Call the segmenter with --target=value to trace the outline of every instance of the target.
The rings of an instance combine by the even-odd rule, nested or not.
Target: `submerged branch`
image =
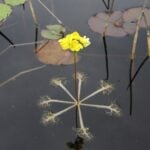
[[[42,0],[38,0],[38,1],[50,14],[56,19],[59,24],[63,24],[63,23],[51,10],[42,2],[40,1]]]
[[[14,43],[1,31],[0,30],[0,35],[8,41],[12,46],[13,47],[15,47]]]
[[[6,52],[11,48],[15,46],[15,47],[26,46],[32,45],[36,43],[38,44],[39,42],[39,44],[44,42],[43,41],[39,41],[35,42],[23,43],[18,44],[10,45],[6,48],[1,51],[0,52],[0,57],[2,55]]]

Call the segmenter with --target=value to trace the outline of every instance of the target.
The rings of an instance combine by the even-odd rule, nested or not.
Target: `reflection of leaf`
[[[54,39],[58,39],[62,38],[65,31],[66,31],[64,27],[61,25],[58,24],[54,25],[49,25],[45,26],[48,28],[46,30],[42,30],[41,33],[42,37],[44,37],[44,38],[53,40]]]
[[[59,44],[58,41],[54,40],[50,40],[40,45],[39,46],[37,50],[37,56],[39,60],[40,61],[45,64],[60,65],[62,64],[65,65],[73,64],[74,62],[74,60],[73,53],[69,51],[64,51]],[[76,59],[79,61],[79,58]]]
[[[5,0],[5,3],[10,5],[13,6],[21,5],[25,3],[27,1],[25,0]]]
[[[126,22],[133,22],[131,23],[135,22],[136,23],[142,11],[142,8],[140,7],[136,7],[138,8],[131,8],[125,11],[123,15],[123,17]],[[146,8],[145,9],[145,15],[148,23],[150,26],[150,9]],[[141,26],[142,27],[146,27],[144,20],[144,17],[141,21],[140,27]]]
[[[4,21],[9,15],[10,17],[10,15],[12,11],[11,7],[5,4],[0,3],[0,21]]]
[[[101,12],[96,15],[97,16],[93,16],[89,19],[88,23],[90,27],[93,31],[101,34],[102,36],[105,32],[105,35],[115,37],[122,37],[127,35],[128,34],[133,34],[135,31],[135,26],[136,28],[135,24],[131,24],[130,22],[128,23],[129,22],[124,22],[123,17],[123,13],[120,11],[115,11],[111,13]]]

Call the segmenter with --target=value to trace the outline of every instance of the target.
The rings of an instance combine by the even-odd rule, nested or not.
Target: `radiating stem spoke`
[[[76,100],[66,87],[61,83],[59,86],[67,93],[67,95],[71,97],[71,99],[75,101],[76,103]]]
[[[100,93],[110,88],[110,85],[107,85],[107,86],[100,88],[89,95],[80,101],[83,102],[96,95],[99,93]]]
[[[95,104],[97,105],[92,104],[88,104],[82,103],[80,104],[81,106],[90,107],[104,109],[109,109],[110,111],[110,106],[104,105],[99,105]]]
[[[74,104],[74,102],[66,101],[63,100],[51,99],[50,98],[45,100],[43,98],[43,100],[40,104],[42,105],[52,103],[56,103],[69,104]]]
[[[76,106],[76,104],[74,105],[72,105],[54,114],[54,118],[55,117],[59,116],[67,112]]]
[[[84,129],[85,128],[82,115],[81,108],[79,104],[78,109],[79,118],[80,128]]]
[[[78,100],[80,100],[81,93],[82,81],[80,78],[78,81]]]

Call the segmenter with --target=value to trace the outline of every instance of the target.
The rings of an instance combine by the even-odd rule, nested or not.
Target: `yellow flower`
[[[69,49],[74,52],[78,52],[82,49],[90,45],[91,44],[89,38],[88,38],[85,36],[82,37],[78,32],[72,32],[74,33],[69,34],[65,37],[59,40],[60,46],[61,44],[62,49],[67,50]]]

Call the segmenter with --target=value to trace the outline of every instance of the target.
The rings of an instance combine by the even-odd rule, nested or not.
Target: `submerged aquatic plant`
[[[133,98],[133,90],[132,83],[145,63],[146,63],[150,56],[149,41],[150,36],[149,35],[150,31],[149,26],[150,26],[147,20],[147,18],[145,14],[146,7],[147,1],[147,0],[145,0],[143,5],[142,9],[139,10],[141,11],[138,17],[138,19],[136,25],[136,31],[134,35],[132,47],[131,52],[130,60],[129,75],[129,84],[127,88],[128,89],[129,87],[130,93],[130,115],[132,115]],[[146,48],[148,48],[146,57],[143,60],[135,72],[135,73],[133,72],[134,64],[135,59],[136,51],[138,40],[139,33],[142,19],[143,19],[146,26],[147,38],[147,43],[148,47]]]
[[[69,105],[69,106],[62,110],[55,113],[53,113],[50,111],[43,114],[42,121],[45,124],[47,124],[51,122],[55,122],[59,116],[65,113],[74,108],[77,108],[79,120],[79,126],[75,128],[77,135],[83,138],[90,139],[92,138],[92,134],[90,132],[89,128],[84,125],[84,123],[82,113],[82,107],[91,108],[104,109],[108,114],[117,116],[121,116],[121,111],[120,107],[116,104],[114,103],[110,103],[110,105],[102,105],[98,104],[86,103],[86,101],[100,93],[105,93],[109,94],[113,89],[113,87],[111,84],[104,82],[106,81],[101,81],[99,88],[84,98],[81,98],[81,89],[85,78],[84,74],[77,72],[78,88],[77,87],[78,93],[77,98],[73,96],[64,84],[64,80],[61,78],[56,78],[51,80],[52,85],[59,87],[70,97],[71,101],[67,100],[53,99],[48,96],[44,97],[42,97],[39,103],[39,106],[46,107],[50,108],[48,107],[52,106],[50,105],[56,103]]]

